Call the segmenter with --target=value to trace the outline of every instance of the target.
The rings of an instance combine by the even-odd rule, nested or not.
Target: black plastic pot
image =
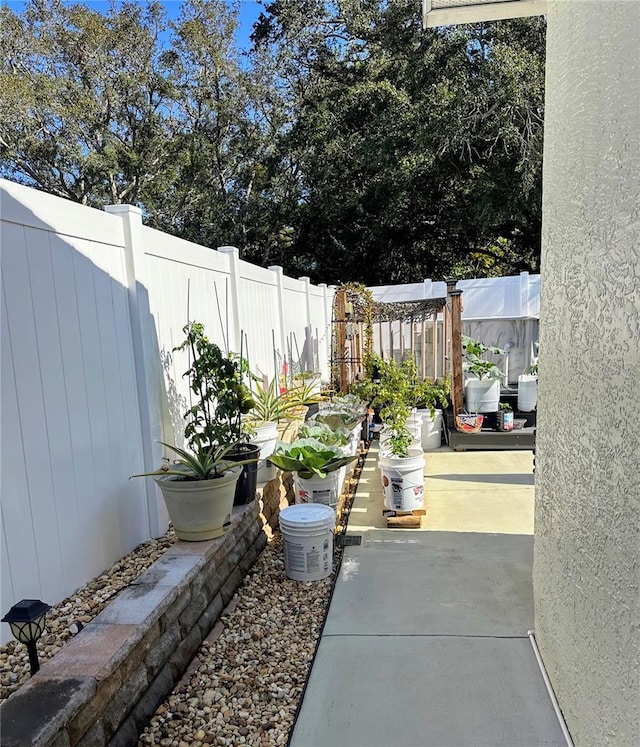
[[[243,465],[242,472],[236,485],[234,501],[233,506],[246,505],[255,499],[257,488],[258,459],[260,451],[260,447],[253,444],[245,443],[247,444],[239,444],[226,454],[225,458],[231,461],[242,461],[246,459],[256,459],[256,461],[249,464]]]

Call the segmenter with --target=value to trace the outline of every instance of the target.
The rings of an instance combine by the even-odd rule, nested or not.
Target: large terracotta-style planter
[[[208,480],[194,481],[185,480],[172,476],[163,476],[154,478],[162,493],[172,523],[178,538],[187,541],[199,541],[208,540],[221,536],[230,525],[236,485],[242,471],[242,466],[232,468],[219,477]]]

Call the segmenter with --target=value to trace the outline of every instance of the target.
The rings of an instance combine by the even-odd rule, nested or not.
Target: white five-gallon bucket
[[[302,478],[296,473],[294,474],[295,494],[295,500],[296,504],[323,504],[334,508],[337,506],[341,485],[339,485],[340,475],[340,470],[336,470],[327,474],[326,478]]]
[[[421,452],[406,458],[390,456],[381,456],[377,462],[381,472],[384,495],[385,509],[400,511],[410,511],[421,508],[424,503],[424,456]]]
[[[285,572],[288,578],[299,581],[316,581],[328,577],[332,570],[333,546],[333,534],[336,518],[334,510],[328,506],[317,504],[298,504],[283,509],[280,513],[279,522],[284,544]]]
[[[257,482],[264,483],[275,478],[277,469],[266,460],[272,455],[278,438],[278,424],[274,422],[266,422],[261,426],[257,426],[255,435],[251,440],[252,443],[260,447],[260,459],[258,463]]]
[[[424,409],[417,411],[422,415],[421,438],[421,445],[424,450],[428,450],[440,448],[442,443],[442,410],[438,409],[434,410],[434,415],[432,419],[430,409]]]

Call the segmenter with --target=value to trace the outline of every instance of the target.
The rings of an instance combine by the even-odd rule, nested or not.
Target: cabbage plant
[[[301,438],[289,444],[279,443],[268,460],[284,471],[297,472],[302,479],[309,479],[315,477],[323,478],[332,472],[355,460],[358,456],[345,456],[341,448],[335,445],[327,445],[316,439],[310,438]]]
[[[350,434],[347,430],[341,428],[334,430],[324,423],[312,420],[306,422],[299,427],[298,434],[301,438],[311,438],[319,441],[326,445],[336,445],[342,447],[348,445]]]

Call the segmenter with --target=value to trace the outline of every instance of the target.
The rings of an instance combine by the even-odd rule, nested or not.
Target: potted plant
[[[294,473],[297,502],[322,503],[333,507],[337,506],[339,487],[339,470],[357,458],[353,455],[346,455],[339,446],[325,444],[313,438],[301,438],[289,444],[282,443],[277,446],[270,460],[281,469]]]
[[[167,460],[162,468],[154,472],[138,474],[132,477],[150,476],[154,478],[161,491],[177,537],[186,541],[199,541],[212,539],[224,533],[230,524],[236,485],[243,466],[224,459],[231,445],[214,449],[199,447],[192,453],[178,447],[163,443],[164,446],[177,454],[178,458],[171,465]]]
[[[449,379],[435,380],[425,379],[417,382],[415,386],[415,404],[418,414],[422,417],[421,432],[421,445],[424,450],[440,448],[442,441],[442,435],[443,409],[447,408],[449,404],[448,396],[451,389],[451,383]]]
[[[299,438],[311,438],[329,446],[336,446],[340,448],[346,456],[357,456],[357,443],[354,447],[354,440],[353,433],[342,427],[331,428],[326,423],[312,419],[301,425],[298,432]],[[347,478],[347,469],[348,465],[343,465],[338,472],[338,492],[341,492]]]
[[[465,359],[463,363],[463,371],[469,375],[465,382],[465,408],[468,413],[484,413],[495,412],[499,409],[500,387],[504,379],[504,375],[497,365],[482,357],[489,353],[504,355],[504,350],[494,346],[488,346],[467,336],[462,336],[462,346]]]
[[[178,537],[190,541],[211,539],[223,533],[230,522],[231,513],[237,494],[237,487],[246,466],[255,465],[257,460],[254,454],[245,459],[232,458],[232,450],[238,446],[242,432],[240,416],[254,405],[247,388],[242,384],[238,363],[224,356],[217,346],[205,337],[203,325],[194,322],[185,326],[186,340],[174,350],[187,350],[191,356],[191,364],[185,375],[189,377],[189,387],[195,399],[185,414],[186,425],[183,433],[190,450],[167,444],[162,444],[179,456],[173,465],[165,464],[160,470],[136,476],[153,476],[159,486]]]
[[[258,464],[257,482],[265,482],[275,477],[275,470],[268,460],[280,436],[281,440],[292,421],[287,417],[293,406],[281,396],[278,385],[275,379],[268,384],[252,373],[251,378],[257,384],[252,390],[253,406],[246,418],[246,422],[252,432],[251,442],[260,447],[260,460]]]
[[[250,427],[243,415],[247,415],[255,405],[255,400],[242,379],[243,355],[227,357],[218,346],[205,336],[203,325],[192,321],[183,328],[187,338],[174,351],[188,351],[192,364],[183,376],[188,377],[190,390],[196,397],[196,403],[189,408],[185,414],[186,421],[185,436],[192,450],[214,450],[221,446],[230,446],[226,453],[226,460],[240,463],[244,466],[237,483],[234,505],[243,505],[255,499],[257,484],[257,466],[259,447],[249,442]]]
[[[283,434],[289,434],[289,440],[292,440],[297,434],[297,429],[305,420],[309,412],[311,406],[318,404],[322,399],[319,388],[316,384],[315,380],[300,378],[289,388],[283,387],[281,390],[281,396],[287,408],[285,419],[287,422],[283,430]]]
[[[359,398],[351,395],[334,396],[330,401],[321,402],[318,413],[314,416],[314,420],[325,425],[334,430],[342,429],[350,432],[351,453],[356,454],[362,435],[362,423],[367,413],[367,407]]]
[[[348,448],[350,439],[350,434],[347,429],[341,428],[332,429],[326,424],[320,421],[310,420],[300,426],[299,432],[300,438],[312,438],[326,445],[337,446],[343,449]]]
[[[387,426],[378,461],[384,493],[384,504],[386,509],[397,511],[411,511],[422,508],[424,501],[424,457],[419,438],[405,425],[401,423],[402,414],[399,412],[395,423]]]

